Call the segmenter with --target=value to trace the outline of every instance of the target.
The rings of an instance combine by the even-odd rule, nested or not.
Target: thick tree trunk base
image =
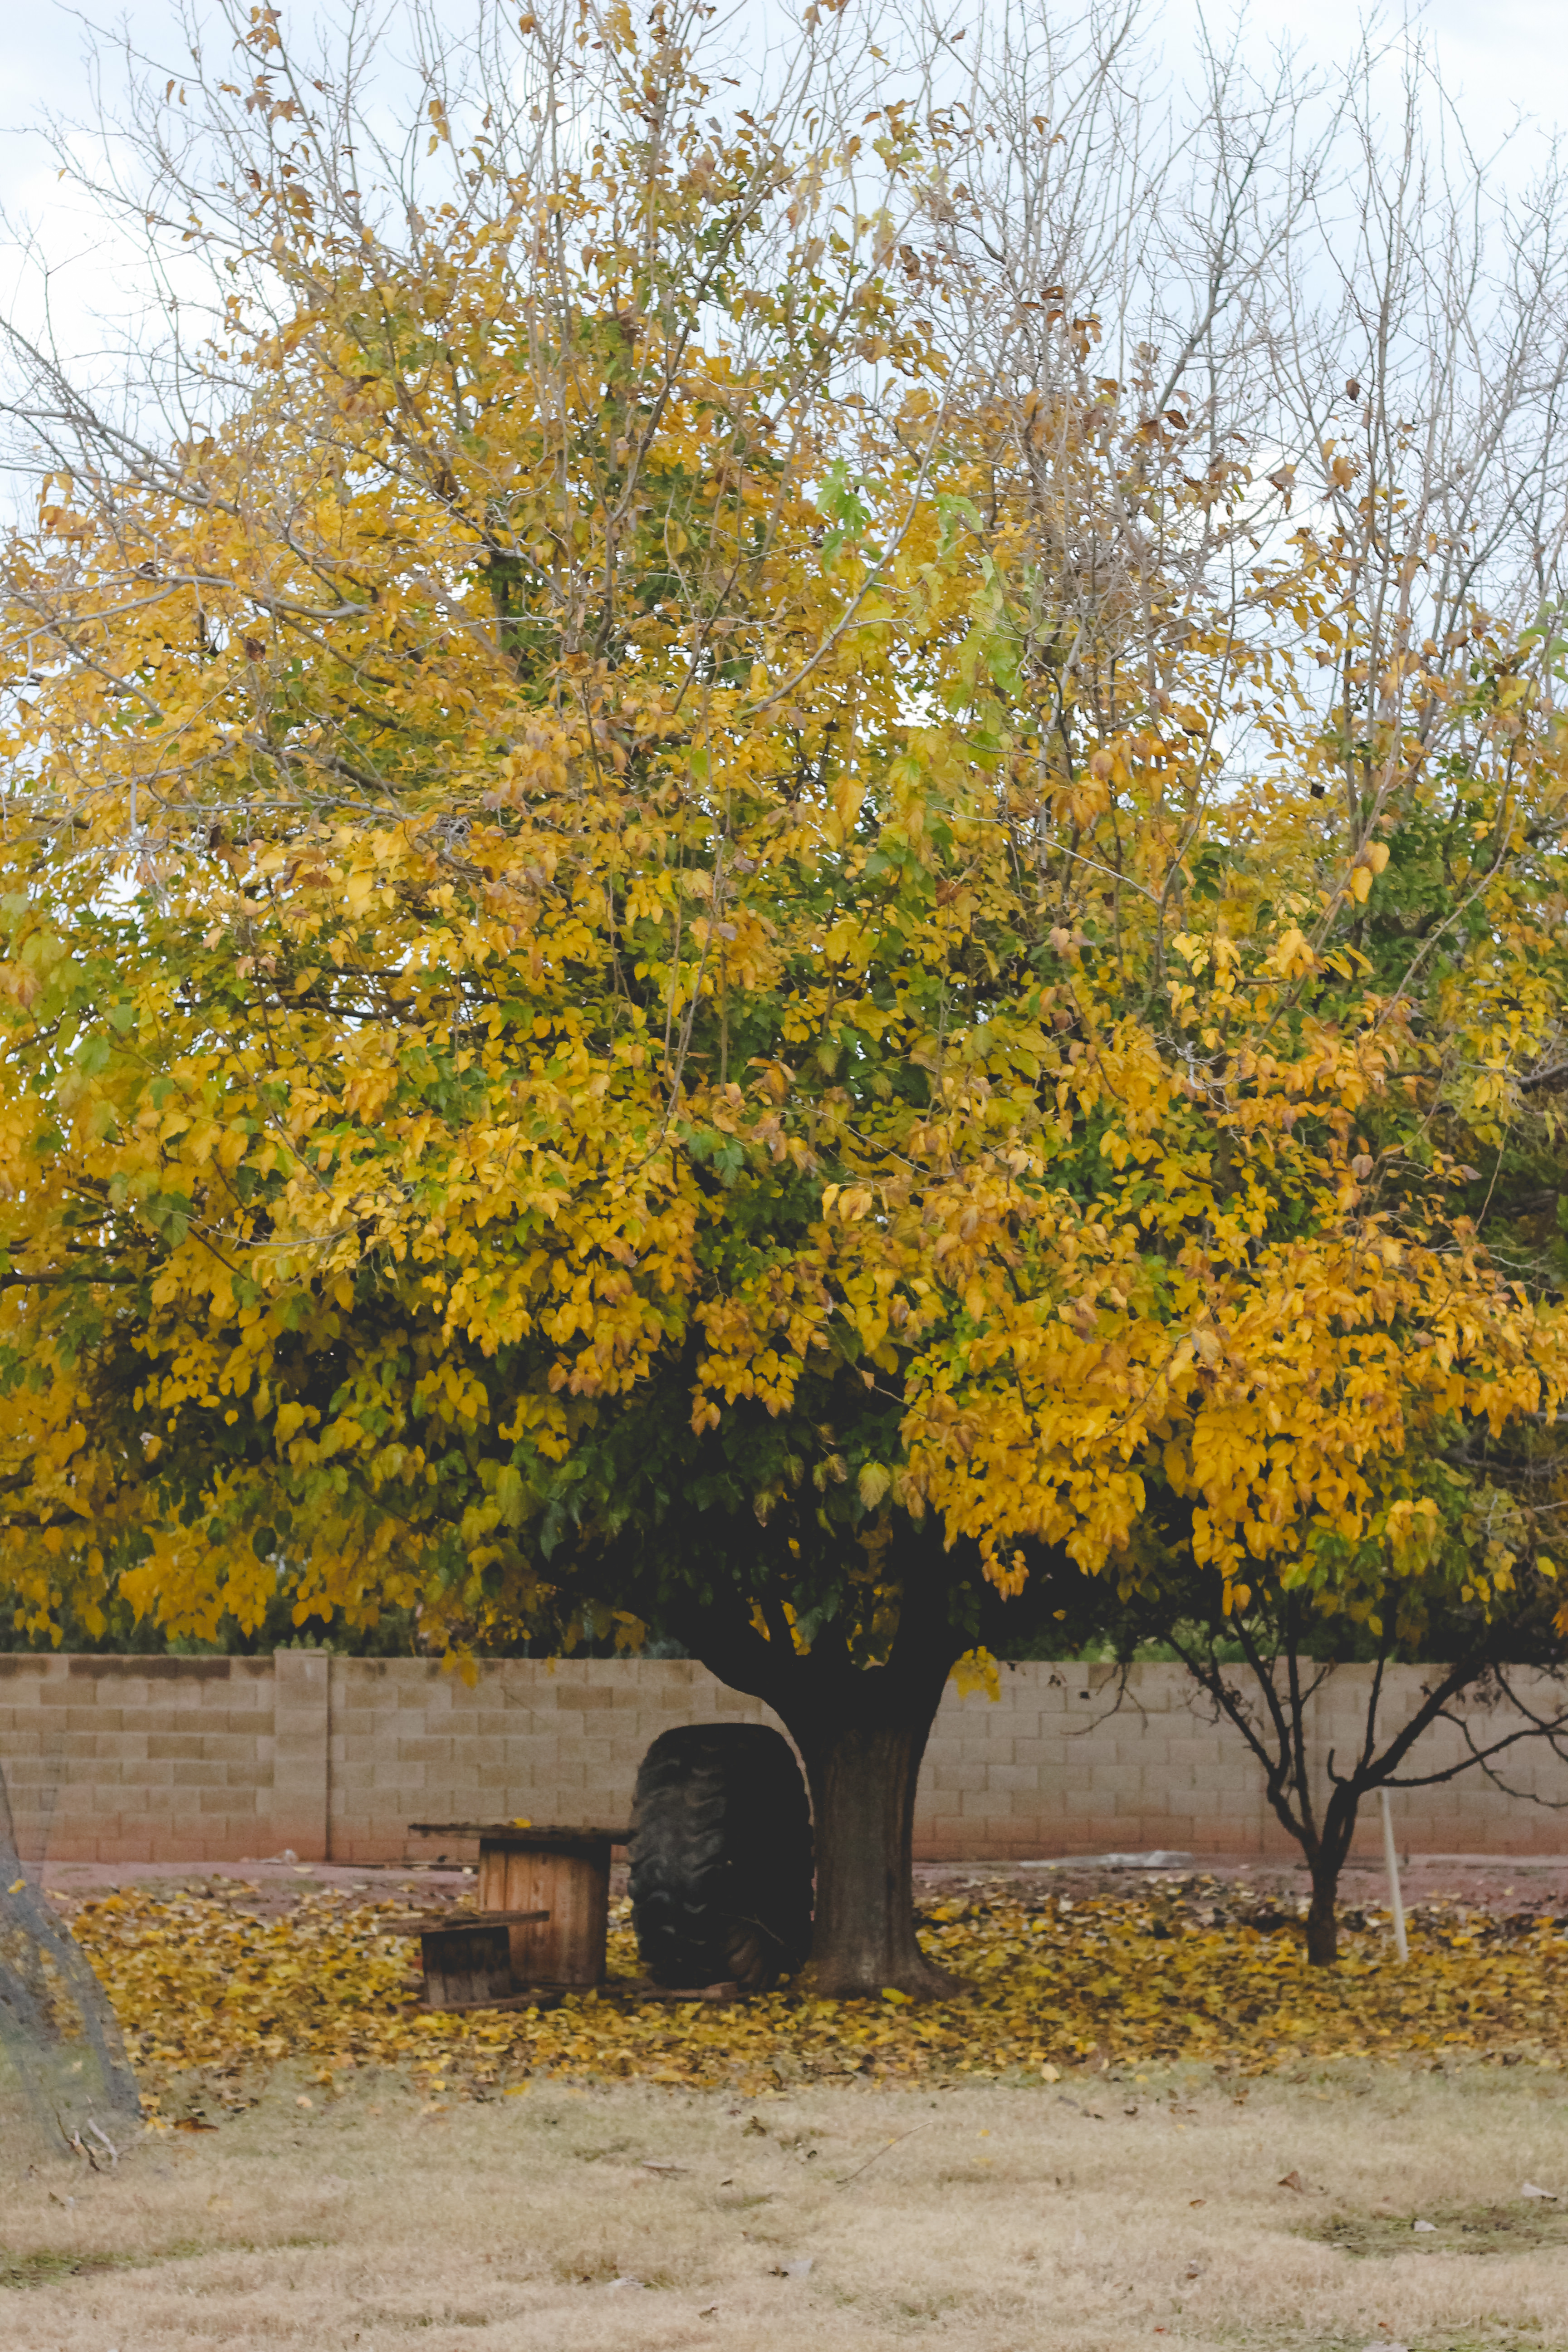
[[[915,1959],[901,1961],[896,1969],[876,1972],[880,1979],[873,1986],[862,1969],[829,1959],[811,1962],[792,1980],[792,1989],[809,1998],[826,2000],[877,1998],[886,1990],[898,1990],[912,2000],[944,2000],[957,1998],[971,1989],[965,1979],[931,1961],[918,1948]]]
[[[811,1961],[797,1983],[822,1999],[877,1997],[889,1989],[920,2000],[951,1998],[962,1981],[929,1959],[920,1947],[914,1926],[911,1862],[914,1788],[928,1725],[917,1725],[845,1727],[821,1738],[807,1757],[816,1822],[816,1892]]]
[[[761,1698],[774,1709],[797,1745],[811,1788],[815,1857],[814,1924],[809,1964],[796,1982],[824,1999],[877,1998],[889,1990],[913,2000],[942,2000],[961,1990],[960,1981],[926,1957],[915,1934],[912,1880],[913,1813],[919,1768],[952,1664],[966,1643],[950,1611],[956,1568],[938,1518],[905,1530],[897,1633],[883,1663],[863,1666],[853,1660],[842,1629],[822,1630],[807,1653],[797,1653],[784,1604],[789,1587],[788,1563],[761,1606],[768,1626],[764,1636],[748,1612],[717,1623],[710,1613],[694,1612],[691,1645],[720,1678]],[[963,1573],[981,1583],[979,1551],[965,1539]]]

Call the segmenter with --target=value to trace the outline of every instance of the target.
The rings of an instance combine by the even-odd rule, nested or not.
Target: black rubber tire
[[[656,1738],[638,1770],[634,1799],[629,1886],[642,1966],[657,1984],[688,1989],[731,1979],[748,1990],[765,1990],[803,1965],[810,1948],[813,1886],[812,1832],[806,1790],[794,1752],[780,1734],[763,1726],[682,1726]]]

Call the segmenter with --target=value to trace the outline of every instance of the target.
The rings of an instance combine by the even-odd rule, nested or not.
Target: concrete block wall
[[[274,1661],[269,1658],[197,1659],[0,1655],[0,1758],[19,1845],[24,1856],[140,1863],[174,1855],[216,1860],[268,1851],[274,1804]]]
[[[1068,1664],[1002,1667],[1000,1700],[947,1691],[923,1769],[915,1836],[927,1859],[1163,1849],[1295,1860],[1299,1851],[1268,1807],[1262,1770],[1232,1727],[1212,1721],[1182,1669],[1160,1664],[1133,1667],[1119,1707],[1114,1669]],[[1568,1851],[1568,1768],[1543,1741],[1526,1739],[1497,1759],[1494,1780],[1475,1767],[1456,1781],[1393,1792],[1392,1806],[1401,1849],[1426,1853],[1561,1854]],[[1323,1801],[1330,1759],[1346,1759],[1363,1735],[1372,1667],[1340,1668],[1324,1682],[1308,1708],[1308,1771]],[[1385,1676],[1379,1704],[1380,1741],[1385,1742],[1420,1706],[1426,1676],[1420,1668],[1399,1668]],[[1425,1735],[1405,1768],[1410,1774],[1437,1772],[1465,1757],[1465,1736],[1456,1725],[1439,1724]],[[1523,1724],[1512,1709],[1475,1711],[1469,1721],[1478,1746]],[[1545,1713],[1563,1704],[1544,1677],[1518,1676],[1523,1697]],[[1381,1812],[1363,1807],[1353,1851],[1381,1852]]]
[[[291,1848],[305,1859],[325,1859],[330,1852],[331,1730],[333,1658],[327,1652],[279,1652],[274,1658],[273,1745],[270,1835],[274,1849]]]
[[[409,1833],[409,1822],[510,1819],[616,1824],[626,1821],[637,1761],[660,1730],[694,1720],[773,1721],[768,1711],[688,1662],[496,1662],[480,1665],[472,1683],[422,1660],[345,1660],[317,1652],[280,1652],[275,1658],[194,1660],[0,1655],[0,1756],[23,1854],[65,1861],[235,1861],[282,1852],[352,1864],[395,1861],[439,1850]],[[1120,1708],[1111,1669],[1068,1664],[1003,1666],[998,1700],[948,1689],[926,1753],[916,1807],[916,1852],[925,1859],[1016,1859],[1150,1847],[1294,1859],[1295,1850],[1265,1805],[1260,1771],[1236,1733],[1194,1708],[1185,1675],[1165,1664],[1134,1668]],[[1568,1769],[1540,1743],[1523,1742],[1500,1767],[1513,1796],[1480,1774],[1394,1798],[1400,1843],[1411,1852],[1527,1853],[1568,1852]],[[1357,1736],[1368,1669],[1334,1675],[1313,1701],[1310,1762],[1320,1779],[1330,1749],[1345,1754]],[[1420,1669],[1391,1675],[1384,1701],[1392,1725],[1419,1703]],[[1418,1750],[1420,1769],[1434,1769],[1462,1754],[1461,1734],[1441,1726]],[[1358,1841],[1370,1853],[1381,1832],[1370,1809]]]
[[[657,1735],[681,1723],[715,1720],[776,1722],[758,1703],[725,1687],[691,1661],[489,1662],[479,1666],[474,1683],[418,1660],[333,1661],[331,1748],[331,1838],[333,1856],[355,1862],[437,1849],[430,1842],[406,1842],[407,1822],[526,1818],[537,1822],[621,1824],[628,1821],[636,1769]]]

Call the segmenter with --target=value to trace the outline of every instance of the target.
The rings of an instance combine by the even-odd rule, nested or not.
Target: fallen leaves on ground
[[[787,1990],[727,2004],[650,2002],[634,1990],[637,1962],[626,1905],[613,1917],[607,1984],[546,2011],[427,2013],[409,2004],[410,1943],[386,1931],[406,1906],[325,1894],[272,1918],[246,1908],[247,1891],[162,1900],[132,1889],[79,1907],[72,1925],[113,2001],[144,2083],[154,2096],[163,2077],[196,2068],[238,2083],[279,2060],[315,2062],[324,2084],[376,2064],[408,2068],[425,2088],[481,2088],[529,2078],[626,2078],[742,2088],[837,2078],[906,2082],[1049,2078],[1051,2068],[1201,2059],[1254,2071],[1307,2057],[1479,2053],[1560,2064],[1568,2050],[1568,2016],[1561,2000],[1568,1918],[1493,1916],[1439,1902],[1412,1913],[1410,1962],[1398,1965],[1380,1919],[1353,1914],[1337,1969],[1309,1968],[1295,1906],[1269,1906],[1195,1876],[1118,1896],[980,1899],[940,1904],[922,1917],[925,1948],[970,1988],[948,2002],[828,2001]]]

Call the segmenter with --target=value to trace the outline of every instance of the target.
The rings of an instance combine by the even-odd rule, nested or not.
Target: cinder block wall
[[[20,1849],[26,1857],[142,1862],[171,1856],[209,1861],[271,1851],[275,1765],[275,1675],[273,1659],[186,1659],[0,1655],[0,1755]]]
[[[775,1721],[755,1702],[726,1688],[691,1662],[496,1662],[480,1665],[474,1684],[420,1661],[333,1661],[328,1827],[332,1854],[354,1862],[437,1849],[428,1841],[406,1840],[407,1822],[526,1818],[535,1822],[626,1823],[638,1762],[658,1734],[680,1724],[710,1720]]]
[[[526,1816],[539,1822],[624,1823],[638,1760],[658,1731],[692,1720],[773,1721],[768,1712],[689,1662],[500,1662],[481,1665],[473,1683],[424,1662],[337,1659],[318,1652],[281,1652],[275,1658],[194,1660],[0,1655],[0,1752],[23,1853],[64,1861],[234,1861],[292,1849],[302,1860],[395,1861],[436,1851],[407,1824]],[[947,1693],[923,1763],[916,1820],[917,1852],[926,1859],[999,1859],[1164,1847],[1202,1853],[1295,1856],[1267,1809],[1259,1770],[1237,1734],[1194,1710],[1181,1670],[1159,1664],[1134,1668],[1120,1709],[1111,1669],[1030,1664],[1001,1670],[999,1700]],[[1568,1851],[1568,1822],[1526,1796],[1568,1804],[1568,1769],[1540,1743],[1523,1743],[1501,1763],[1511,1795],[1479,1774],[1394,1799],[1401,1846],[1420,1853],[1555,1853]],[[1354,1744],[1367,1670],[1334,1675],[1314,1705],[1312,1769]],[[1418,1701],[1421,1671],[1405,1668],[1390,1678],[1387,1722],[1402,1721]],[[1460,1733],[1440,1727],[1417,1749],[1418,1769],[1434,1770],[1463,1752]],[[1359,1833],[1369,1853],[1380,1835],[1373,1814]]]

